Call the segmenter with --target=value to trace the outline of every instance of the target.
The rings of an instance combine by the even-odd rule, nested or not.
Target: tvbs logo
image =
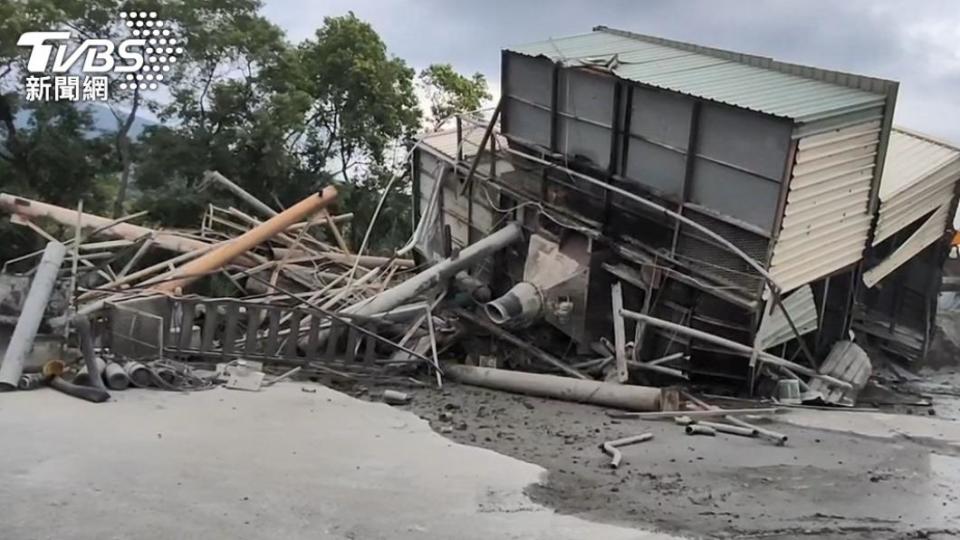
[[[145,64],[144,46],[148,43],[146,39],[133,38],[124,40],[116,44],[106,39],[88,39],[83,41],[72,52],[68,51],[67,43],[71,38],[71,33],[67,31],[43,31],[22,33],[17,46],[32,48],[27,63],[27,70],[32,73],[51,72],[55,74],[69,73],[82,59],[80,71],[87,74],[108,73],[137,73]]]

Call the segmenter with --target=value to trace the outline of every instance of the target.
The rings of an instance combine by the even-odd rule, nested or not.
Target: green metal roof
[[[608,69],[621,78],[644,84],[793,120],[800,123],[816,121],[837,115],[882,105],[891,89],[895,91],[897,83],[890,81],[778,62],[771,59],[615,30],[598,26],[591,33],[553,39],[506,49],[513,52],[529,56],[544,56],[568,66],[589,66]]]

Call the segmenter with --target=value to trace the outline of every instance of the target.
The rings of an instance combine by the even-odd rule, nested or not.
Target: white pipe
[[[62,243],[53,241],[47,244],[18,319],[0,368],[0,390],[13,390],[17,387],[26,357],[31,350],[45,310],[57,279],[57,275],[66,253],[66,247]]]
[[[582,403],[587,403],[631,411],[661,411],[664,406],[671,407],[670,399],[662,397],[665,389],[633,385],[624,385],[552,375],[459,365],[449,365],[444,367],[444,372],[458,381],[467,384],[511,392]]]
[[[366,302],[346,308],[342,313],[356,315],[373,315],[391,310],[409,301],[416,296],[438,285],[445,280],[453,277],[456,273],[473,265],[488,256],[521,239],[521,227],[515,223],[510,223],[501,229],[471,245],[466,247],[457,254],[441,261],[398,285],[375,296]]]

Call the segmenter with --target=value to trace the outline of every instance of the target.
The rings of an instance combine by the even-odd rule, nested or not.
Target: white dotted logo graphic
[[[119,13],[121,18],[134,36],[145,40],[146,44],[143,49],[144,57],[144,64],[140,72],[135,74],[131,73],[127,74],[124,81],[119,84],[119,89],[148,90],[156,90],[164,79],[164,74],[170,71],[171,65],[175,64],[184,51],[179,40],[172,34],[168,22],[158,18],[155,11],[131,11]]]

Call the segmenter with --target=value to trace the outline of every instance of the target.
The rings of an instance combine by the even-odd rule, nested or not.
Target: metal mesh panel
[[[736,287],[732,292],[753,300],[761,293],[763,282],[761,276],[738,255],[716,244],[701,233],[689,227],[682,227],[677,249],[677,256],[680,261],[688,265],[694,270]],[[728,240],[762,265],[765,263],[769,240],[762,236],[708,216],[693,212],[687,212],[687,217],[705,226]]]

